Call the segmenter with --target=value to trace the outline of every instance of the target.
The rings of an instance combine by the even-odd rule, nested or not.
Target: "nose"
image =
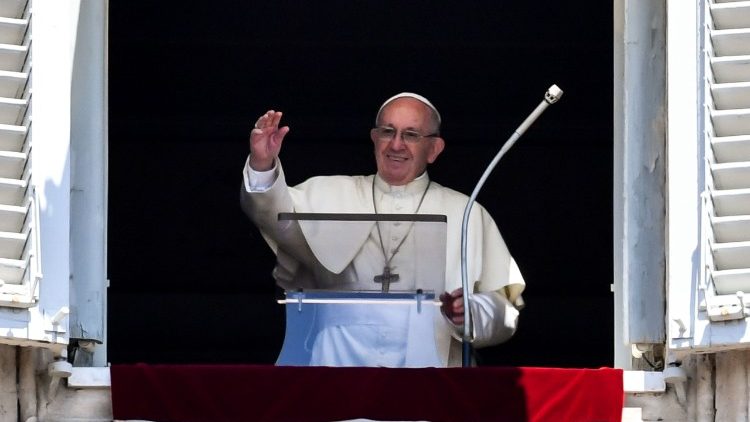
[[[395,150],[402,150],[405,148],[405,144],[403,140],[402,136],[400,132],[397,132],[392,139],[389,144],[390,149]]]

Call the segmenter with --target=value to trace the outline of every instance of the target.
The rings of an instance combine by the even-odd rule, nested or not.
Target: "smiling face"
[[[431,109],[423,103],[416,99],[407,97],[394,100],[386,105],[380,113],[377,123],[379,127],[389,127],[397,131],[392,140],[380,140],[375,131],[371,132],[378,172],[381,178],[391,185],[404,185],[412,181],[425,171],[427,164],[433,163],[444,148],[444,140],[438,136],[430,137],[423,137],[415,142],[404,142],[402,138],[403,131],[410,131],[425,135],[432,135],[438,131],[438,124]]]

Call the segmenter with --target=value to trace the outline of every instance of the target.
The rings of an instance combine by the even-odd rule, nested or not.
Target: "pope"
[[[409,231],[384,237],[380,225],[376,224],[360,237],[353,236],[351,247],[335,251],[307,237],[297,225],[284,230],[278,230],[277,216],[279,212],[438,214],[447,215],[445,286],[439,286],[445,322],[435,334],[441,361],[448,366],[461,366],[460,341],[464,316],[460,255],[461,223],[468,196],[431,181],[426,168],[439,157],[447,145],[440,132],[441,116],[436,107],[422,95],[404,92],[387,99],[376,113],[375,127],[370,130],[377,170],[377,174],[365,176],[317,176],[293,187],[287,186],[279,155],[290,128],[281,124],[282,111],[269,110],[258,118],[250,135],[250,153],[244,168],[241,204],[244,211],[258,227],[277,257],[273,275],[278,285],[285,289],[311,288],[318,289],[371,290],[376,288],[375,279],[410,266]],[[469,298],[472,315],[472,341],[475,348],[494,345],[508,340],[516,331],[525,283],[493,219],[482,205],[475,204],[469,220],[468,245],[470,291]],[[340,351],[333,361],[325,360],[321,364],[381,366],[401,366],[404,354],[398,352],[407,333],[397,328],[398,318],[393,318],[390,343],[384,346],[389,354],[370,358],[364,344],[342,346],[341,342],[351,337],[352,332],[334,332],[327,341]],[[357,333],[366,337],[374,333]],[[352,357],[352,353],[366,355]]]

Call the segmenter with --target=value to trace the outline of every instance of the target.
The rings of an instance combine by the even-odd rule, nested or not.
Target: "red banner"
[[[605,368],[599,369],[512,368],[500,367],[399,369],[377,368],[282,367],[251,365],[113,365],[111,369],[113,413],[116,420],[136,419],[169,422],[226,421],[321,422],[362,418],[385,421],[465,422],[469,421],[598,422],[620,421],[624,400],[622,370]]]

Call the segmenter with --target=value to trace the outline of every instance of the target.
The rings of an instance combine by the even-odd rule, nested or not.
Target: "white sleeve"
[[[258,192],[266,192],[273,184],[278,176],[277,165],[275,162],[273,168],[267,171],[254,171],[249,164],[249,155],[243,170],[243,177],[245,190],[249,193]]]
[[[503,295],[495,291],[474,293],[469,298],[469,304],[471,309],[472,325],[472,343],[474,347],[484,347],[498,344],[508,340],[516,331],[519,313],[518,309]],[[454,329],[453,336],[460,341],[462,337],[463,326],[450,323]]]

